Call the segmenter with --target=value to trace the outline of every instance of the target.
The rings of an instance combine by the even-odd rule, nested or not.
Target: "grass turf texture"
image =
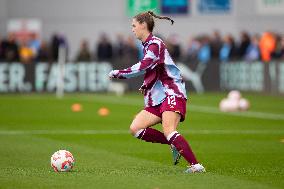
[[[243,95],[252,103],[251,111],[237,114],[220,113],[217,108],[219,101],[226,95],[221,93],[211,93],[199,96],[191,94],[186,121],[179,126],[179,130],[189,142],[198,158],[206,167],[208,173],[191,175],[183,173],[187,164],[183,159],[177,166],[173,166],[169,146],[149,143],[135,139],[127,133],[128,127],[135,115],[143,106],[142,96],[128,94],[122,97],[102,94],[101,95],[79,94],[66,95],[63,99],[59,100],[52,95],[0,95],[0,188],[142,188],[156,189],[169,188],[227,188],[284,188],[284,125],[284,97],[278,97],[250,94]],[[75,168],[70,173],[54,173],[50,166],[50,156],[59,149],[66,149],[72,152],[76,160]],[[111,113],[105,117],[98,116],[97,112],[100,107],[107,107]],[[83,107],[83,112],[71,112],[71,105],[75,103],[80,103]],[[156,128],[161,129],[160,125]]]

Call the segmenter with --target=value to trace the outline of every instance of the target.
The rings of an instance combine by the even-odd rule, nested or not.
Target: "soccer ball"
[[[240,92],[236,90],[233,90],[229,92],[228,95],[228,99],[234,100],[238,100],[237,101],[241,99],[241,93]]]
[[[234,112],[238,110],[238,101],[234,99],[233,99],[226,98],[224,99],[220,102],[219,107],[222,112]]]
[[[241,98],[239,101],[239,108],[241,111],[245,111],[249,109],[250,105],[249,101],[247,99]]]
[[[51,156],[51,166],[55,172],[65,172],[70,171],[73,167],[75,163],[75,160],[73,156],[69,151],[65,150],[60,150],[56,152]]]

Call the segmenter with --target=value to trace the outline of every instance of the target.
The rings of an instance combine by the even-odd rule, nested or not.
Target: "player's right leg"
[[[189,164],[189,168],[186,171],[186,173],[205,172],[205,168],[198,162],[191,148],[188,143],[185,139],[181,134],[177,132],[177,128],[181,118],[181,115],[175,112],[169,111],[165,111],[162,115],[163,123],[162,122],[163,130],[163,131],[169,142],[169,144],[173,145],[178,151],[180,155],[182,155]]]
[[[130,133],[137,138],[143,140],[147,142],[158,143],[164,144],[168,144],[168,140],[166,138],[163,133],[155,129],[151,128],[150,127],[157,124],[161,122],[161,118],[160,117],[149,112],[145,110],[143,110],[139,113],[138,113],[130,126]]]

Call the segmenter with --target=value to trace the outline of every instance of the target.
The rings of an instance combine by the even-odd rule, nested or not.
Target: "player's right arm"
[[[139,62],[128,68],[121,70],[113,70],[109,73],[109,77],[112,78],[126,79],[139,76],[145,74],[145,73],[147,69],[152,69],[157,65],[159,57],[159,46],[156,44],[151,44],[148,48],[142,60]]]

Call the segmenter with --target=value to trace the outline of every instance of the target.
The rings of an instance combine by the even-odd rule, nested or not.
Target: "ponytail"
[[[171,23],[172,26],[174,24],[174,20],[171,19],[171,18],[164,16],[160,16],[156,15],[153,11],[148,11],[147,13],[156,18],[161,19],[165,19],[170,21]]]
[[[174,23],[174,22],[171,18],[164,16],[159,16],[153,13],[153,11],[146,11],[148,12],[143,12],[133,17],[134,18],[140,23],[141,23],[145,22],[147,25],[149,31],[152,32],[154,28],[155,24],[154,18],[163,19],[165,19],[171,21],[172,26]]]

